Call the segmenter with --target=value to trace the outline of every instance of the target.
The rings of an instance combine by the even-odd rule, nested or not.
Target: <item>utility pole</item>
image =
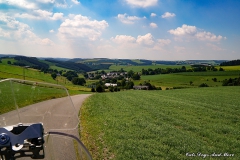
[[[23,69],[23,78],[25,81],[25,69],[31,67],[29,66],[24,66]]]

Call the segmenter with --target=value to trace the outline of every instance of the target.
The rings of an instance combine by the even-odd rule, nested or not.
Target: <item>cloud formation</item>
[[[182,37],[182,38],[186,37],[187,38],[193,38],[204,41],[219,41],[223,39],[226,39],[226,37],[222,37],[221,35],[216,36],[215,34],[209,32],[203,31],[199,29],[195,26],[191,26],[184,24],[183,23],[182,27],[177,27],[179,28],[173,29],[168,31],[169,33],[178,37]]]
[[[73,3],[77,5],[81,3],[77,0],[72,0]]]
[[[17,41],[21,43],[30,44],[49,45],[53,45],[53,43],[50,39],[46,38],[42,39],[35,34],[27,24],[17,21],[15,18],[4,15],[1,15],[0,18],[0,23],[4,24],[3,27],[0,27],[0,37],[4,38],[4,39],[13,41]]]
[[[160,17],[165,18],[171,18],[176,16],[174,13],[166,12]]]
[[[137,21],[141,19],[144,19],[136,16],[129,16],[125,13],[123,14],[118,14],[117,18],[123,23],[128,24],[133,24]]]
[[[125,0],[128,4],[135,7],[139,7],[144,8],[157,5],[158,0]]]
[[[134,37],[125,35],[117,35],[114,39],[113,37],[110,39],[116,43],[120,44],[131,43],[135,43],[136,41],[136,39]]]
[[[151,16],[152,17],[156,17],[157,15],[155,13],[151,13],[150,17]]]
[[[58,28],[59,36],[62,38],[67,39],[82,38],[86,38],[90,40],[95,40],[100,37],[101,34],[103,30],[107,27],[108,27],[108,23],[104,20],[100,21],[94,20],[92,20],[85,16],[79,15],[70,15],[68,19],[67,19],[61,24],[59,30]]]
[[[156,23],[151,23],[148,25],[152,28],[157,28],[158,27]]]

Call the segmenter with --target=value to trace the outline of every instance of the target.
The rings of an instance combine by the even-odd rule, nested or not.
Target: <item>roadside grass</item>
[[[2,114],[16,109],[16,105],[20,108],[24,107],[28,105],[36,103],[50,99],[53,99],[67,96],[67,91],[61,88],[57,88],[46,85],[42,85],[23,82],[7,81],[5,81],[0,83],[0,114]]]
[[[128,91],[113,93],[95,94],[86,100],[81,108],[81,113],[80,117],[81,123],[81,139],[86,146],[90,151],[94,159],[187,159],[192,158],[186,156],[187,153],[218,154],[234,154],[234,157],[210,157],[210,159],[240,159],[240,123],[239,119],[240,115],[240,87],[212,87],[210,88],[195,88],[180,90],[156,91]],[[203,157],[191,157],[197,159],[203,159]]]

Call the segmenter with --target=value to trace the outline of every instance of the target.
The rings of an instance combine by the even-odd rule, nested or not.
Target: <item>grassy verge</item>
[[[240,115],[240,87],[216,87],[214,88],[195,88],[180,90],[156,91],[127,91],[114,93],[94,94],[85,102],[81,108],[81,138],[84,143],[92,154],[94,159],[187,159],[192,158],[186,156],[187,153],[196,155],[193,159],[203,159],[203,157],[198,156],[197,153],[208,154],[222,154],[222,157],[207,157],[211,159],[240,159],[240,123],[239,119]],[[223,156],[224,153],[235,154],[232,158]]]
[[[37,84],[25,83],[21,83],[10,81],[5,81],[0,83],[0,114],[2,114],[16,109],[16,105],[20,108],[24,107],[28,105],[51,99],[68,96],[67,95],[67,91],[61,88],[55,88],[51,86],[47,86]]]

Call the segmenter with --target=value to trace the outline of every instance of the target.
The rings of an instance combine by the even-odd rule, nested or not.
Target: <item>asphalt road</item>
[[[19,113],[22,123],[33,123],[42,122],[44,127],[44,132],[52,131],[56,131],[74,135],[78,137],[79,133],[78,132],[78,114],[81,106],[84,100],[92,94],[83,94],[79,95],[71,96],[72,103],[68,97],[60,98],[49,100],[31,105],[23,108],[19,109]],[[60,136],[53,136],[50,139],[52,140],[45,144],[50,144],[46,150],[48,155],[54,155],[55,159],[76,159],[75,155],[70,153],[76,152],[76,147],[77,146],[73,145],[73,140],[68,138],[64,138]],[[12,111],[5,114],[0,115],[0,123],[1,127],[11,125],[15,125],[19,123],[18,113],[16,111]],[[27,157],[22,159],[28,159]],[[72,105],[73,102],[74,108]]]

